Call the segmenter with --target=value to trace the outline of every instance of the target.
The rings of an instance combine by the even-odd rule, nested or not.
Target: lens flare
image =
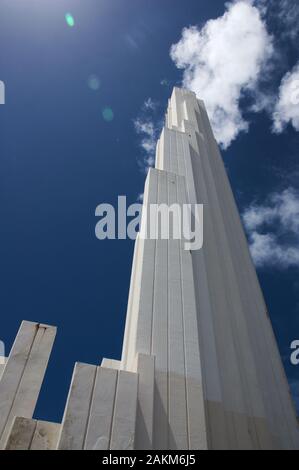
[[[114,118],[114,114],[112,109],[108,107],[107,107],[103,109],[102,113],[103,119],[107,122],[111,122]]]
[[[101,84],[99,79],[98,76],[93,74],[94,75],[90,75],[87,82],[88,84],[88,86],[91,90],[96,91],[99,89]]]
[[[66,13],[65,15],[65,19],[68,26],[71,27],[75,26],[75,22],[74,18],[70,13]]]

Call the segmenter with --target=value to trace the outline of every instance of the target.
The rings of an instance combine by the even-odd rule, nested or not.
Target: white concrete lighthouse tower
[[[270,321],[227,176],[209,121],[204,105],[192,92],[175,88],[170,100],[166,116],[166,124],[157,146],[155,169],[150,170],[146,184],[144,204],[204,203],[204,244],[201,250],[185,251],[182,242],[175,240],[137,240],[135,251],[122,362],[123,369],[132,370],[137,352],[155,358],[155,374],[152,445],[156,449],[246,449],[295,448],[299,446],[299,435],[295,412]]]

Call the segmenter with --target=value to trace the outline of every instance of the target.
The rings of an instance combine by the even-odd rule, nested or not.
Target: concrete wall
[[[7,359],[4,357],[0,357],[0,381],[5,367],[5,363]]]
[[[75,366],[70,390],[62,423],[58,446],[58,450],[105,450],[109,449],[128,450],[134,449],[136,419],[138,384],[138,375],[135,373],[78,363]]]
[[[209,448],[253,449],[276,448],[290,449],[299,447],[298,427],[292,401],[268,314],[248,248],[246,239],[219,150],[214,138],[203,103],[197,100],[194,94],[183,90],[175,89],[171,99],[171,118],[169,122],[170,131],[165,129],[160,150],[169,156],[159,159],[162,169],[184,175],[189,187],[187,194],[189,201],[193,203],[195,186],[196,202],[204,204],[204,246],[202,250],[192,253],[200,347],[204,381],[205,403],[209,433]],[[183,153],[178,143],[188,137],[188,149]],[[187,137],[183,139],[177,129],[185,132]],[[178,162],[185,161],[185,167]],[[192,172],[189,164],[191,158]]]
[[[56,333],[56,328],[50,326],[24,321],[21,326],[8,358],[0,380],[0,449],[4,446],[13,421],[16,416],[20,416],[28,418],[32,417],[43,380]]]
[[[13,422],[12,428],[5,446],[5,450],[56,450],[60,426],[59,424],[41,421],[20,417],[16,417]]]
[[[135,303],[133,308],[129,300],[126,334],[131,335],[124,344],[122,363],[125,370],[133,370],[133,359],[139,353],[155,357],[155,372],[153,442],[153,449],[207,449],[205,414],[204,408],[196,306],[193,278],[192,258],[190,252],[185,250],[182,240],[162,240],[160,232],[158,240],[143,239],[139,238],[137,246],[142,247],[135,256],[132,279],[133,287],[136,281],[136,271],[138,276],[138,287],[132,295]],[[173,173],[151,169],[147,178],[143,212],[146,216],[150,204],[182,204],[187,201],[185,178]],[[146,223],[144,217],[142,224]]]
[[[204,205],[204,247],[201,251],[185,252],[179,241],[138,239],[135,250],[122,365],[130,371],[137,352],[155,356],[154,449],[188,449],[207,448],[214,449],[266,449],[277,448],[290,449],[299,447],[298,425],[274,335],[227,176],[203,103],[197,99],[194,93],[175,88],[166,113],[166,125],[157,144],[156,169],[151,169],[146,180],[142,227],[146,222],[149,204],[178,202]]]

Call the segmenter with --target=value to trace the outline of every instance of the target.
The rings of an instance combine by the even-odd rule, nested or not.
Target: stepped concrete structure
[[[31,419],[55,336],[55,328],[24,321],[11,352],[0,372],[0,445],[2,449],[123,450],[142,449],[146,450],[299,449],[299,430],[294,407],[270,321],[225,169],[203,103],[192,92],[175,88],[169,102],[165,126],[157,145],[155,168],[150,170],[146,179],[141,234],[148,221],[148,209],[154,204],[179,204],[204,204],[204,241],[202,250],[187,251],[183,240],[159,235],[153,239],[138,235],[135,246],[122,357],[119,361],[103,359],[101,366],[76,363],[62,423],[49,423]]]

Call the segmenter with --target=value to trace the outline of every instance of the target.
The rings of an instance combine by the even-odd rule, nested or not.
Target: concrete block
[[[121,361],[112,359],[103,358],[101,365],[101,367],[104,367],[112,369],[119,370],[121,367]]]
[[[118,374],[117,370],[103,367],[99,367],[97,370],[97,375],[93,395],[91,401],[88,425],[84,449],[89,450],[108,450],[110,445],[115,400],[117,380]]]
[[[92,365],[80,363],[76,363],[73,374],[72,381],[61,428],[61,433],[59,438],[58,447],[59,450],[83,450],[85,445],[86,436],[88,425],[90,410],[96,379],[97,367]]]
[[[31,445],[30,450],[56,450],[60,431],[60,424],[56,423],[42,421],[38,420],[36,423],[36,427],[35,431]]]
[[[21,326],[8,358],[0,383],[0,449],[4,444],[15,416],[32,417],[36,404],[46,369],[56,333],[56,328],[50,326],[24,321]]]
[[[168,240],[164,240],[158,239],[156,246],[156,259],[154,285],[153,314],[152,336],[151,343],[151,353],[155,358],[155,380],[154,403],[154,422],[153,449],[166,449],[168,445],[168,432],[169,428],[168,419]],[[168,204],[168,182],[167,173],[161,171],[159,174],[159,195],[158,204],[164,203]]]
[[[106,450],[110,449],[125,450],[134,448],[137,401],[138,375],[139,374],[86,364],[76,363],[62,424],[58,445],[58,450]]]
[[[32,440],[35,432],[36,426],[36,421],[28,418],[16,417],[13,422],[12,427],[9,434],[7,443],[2,447],[6,450],[30,450]]]
[[[168,383],[169,390],[168,394],[169,398],[168,408],[169,430],[169,449],[175,450],[177,449],[184,450],[188,448],[187,407],[185,357],[183,316],[182,285],[181,260],[181,240],[176,240],[170,239],[168,242],[168,309],[169,313],[168,320],[168,340],[169,344]],[[184,178],[169,174],[168,179],[168,189],[169,205],[179,203],[178,196],[178,186],[183,183]]]
[[[7,360],[8,359],[2,356],[0,356],[0,381],[5,367],[5,364]]]
[[[119,371],[118,375],[118,379],[114,413],[111,437],[110,450],[133,450],[135,442],[136,414],[137,408],[138,386],[138,374],[125,371]]]
[[[137,323],[136,342],[136,346],[134,359],[135,361],[136,352],[140,352],[146,354],[150,354],[151,346],[152,316],[153,318],[153,295],[154,277],[156,258],[156,240],[148,238],[142,240],[143,248],[142,257],[141,264],[142,262],[140,293]],[[144,205],[145,209],[149,212],[151,204],[156,204],[158,195],[158,171],[150,168],[148,176],[148,189]],[[145,222],[143,220],[141,230]],[[150,227],[147,223],[149,229],[148,233],[150,233]]]
[[[60,425],[55,423],[39,421],[27,418],[17,417],[14,420],[7,442],[5,446],[5,450],[55,450],[58,438]]]
[[[137,371],[139,380],[138,385],[138,399],[137,408],[136,431],[135,448],[137,450],[149,450],[153,449],[154,416],[154,400],[155,378],[155,358],[152,356],[142,354],[138,354],[137,359]]]

